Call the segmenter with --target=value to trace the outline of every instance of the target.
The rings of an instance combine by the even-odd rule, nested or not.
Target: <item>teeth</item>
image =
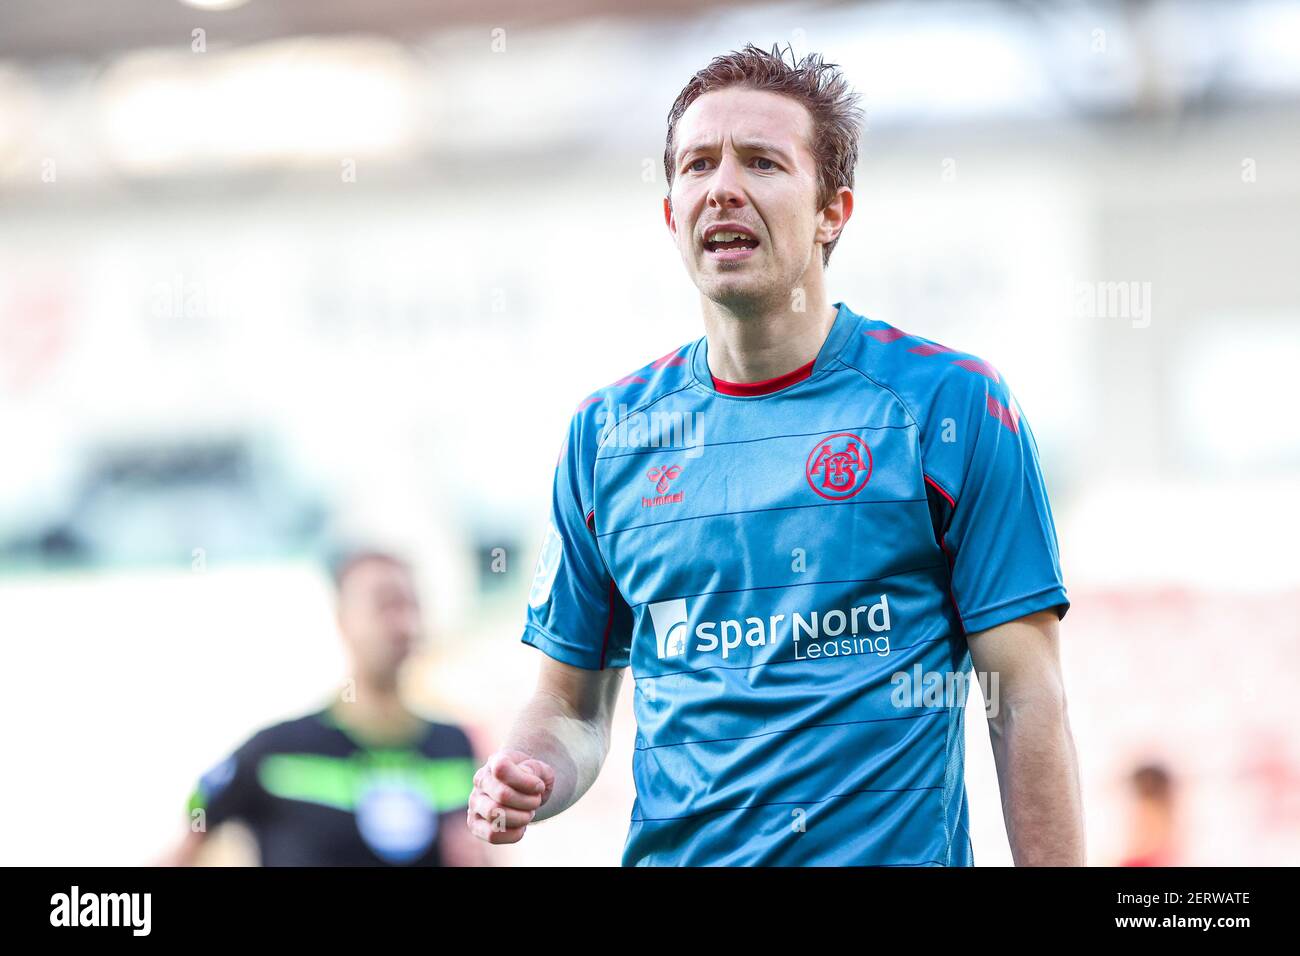
[[[730,231],[718,231],[711,236],[709,241],[716,242],[726,242],[741,239],[752,239],[753,237],[746,233]]]

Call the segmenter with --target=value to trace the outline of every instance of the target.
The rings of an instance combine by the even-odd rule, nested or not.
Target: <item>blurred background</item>
[[[854,214],[829,267],[828,290],[856,311],[986,358],[1004,372],[1037,432],[1073,607],[1062,628],[1067,694],[1084,780],[1091,863],[1297,864],[1300,853],[1300,560],[1300,24],[1300,3],[732,3],[703,0],[368,0],[114,0],[9,0],[0,7],[0,694],[5,756],[0,863],[74,865],[148,863],[181,834],[193,780],[257,728],[319,706],[344,678],[322,553],[334,540],[363,540],[402,550],[418,564],[429,620],[427,644],[407,676],[414,705],[467,728],[482,756],[495,749],[534,682],[539,656],[518,642],[557,452],[573,407],[593,390],[702,333],[697,298],[662,222],[664,118],[681,85],[713,56],[751,42],[817,52],[842,65],[868,112]],[[493,854],[502,864],[617,864],[632,804],[630,680],[625,683],[614,749],[598,784],[576,809]],[[967,783],[977,864],[1010,863],[984,715],[970,704]]]

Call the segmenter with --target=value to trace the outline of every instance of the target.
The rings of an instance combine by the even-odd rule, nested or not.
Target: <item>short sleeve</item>
[[[189,801],[190,816],[197,810],[204,810],[206,826],[213,827],[236,817],[246,821],[255,817],[261,808],[262,791],[256,777],[257,764],[261,751],[258,738],[254,737],[201,776]]]
[[[950,389],[948,407],[936,409],[942,417],[930,433],[926,463],[927,492],[943,517],[936,522],[940,543],[950,563],[952,597],[967,633],[979,632],[1038,611],[1053,609],[1063,618],[1069,606],[1060,567],[1057,537],[1034,434],[1001,375],[983,362],[974,361],[953,374],[964,376],[959,394]],[[959,411],[951,406],[958,399],[964,407]]]
[[[574,416],[555,470],[550,516],[530,590],[522,641],[569,665],[593,670],[628,666],[632,626],[632,613],[612,580],[599,549],[590,502],[597,436],[585,430],[582,412]]]

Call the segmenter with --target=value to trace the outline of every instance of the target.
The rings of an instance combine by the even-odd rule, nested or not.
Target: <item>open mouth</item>
[[[703,244],[707,254],[724,259],[744,258],[760,246],[757,237],[745,230],[733,229],[711,229],[707,234]]]

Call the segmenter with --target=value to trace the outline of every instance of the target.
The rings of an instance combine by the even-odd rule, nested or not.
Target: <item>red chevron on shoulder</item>
[[[606,387],[612,388],[635,384],[646,384],[647,380],[634,373],[617,380]],[[598,393],[583,400],[578,406],[577,411],[580,412],[597,403],[602,400],[602,396]],[[670,356],[664,356],[665,359]]]
[[[990,394],[987,398],[987,405],[989,413],[1014,433],[1018,434],[1018,420],[1019,416],[1013,405],[1004,405]]]
[[[944,353],[951,353],[953,350],[941,345],[934,343],[924,343],[908,350],[909,352],[924,356],[929,356]]]
[[[656,360],[651,364],[651,368],[658,370],[667,367],[681,366],[685,364],[685,358],[680,353],[685,346],[683,346],[670,352]]]
[[[954,361],[953,364],[989,378],[995,382],[1000,382],[1000,377],[996,370],[986,362],[979,359],[959,359]]]

